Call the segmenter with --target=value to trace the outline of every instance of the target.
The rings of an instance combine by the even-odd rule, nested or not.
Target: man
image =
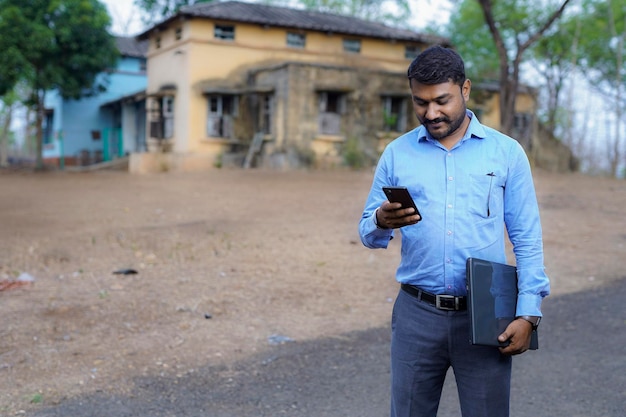
[[[359,226],[361,241],[368,248],[386,248],[396,229],[401,228],[401,259],[395,278],[402,284],[392,312],[391,377],[391,416],[396,417],[436,417],[446,372],[452,366],[457,384],[462,415],[466,417],[504,417],[509,415],[511,356],[528,350],[532,330],[539,323],[541,301],[549,292],[549,281],[544,271],[542,236],[536,197],[528,159],[517,141],[481,124],[473,113],[466,108],[472,84],[466,77],[462,58],[451,49],[435,46],[424,51],[409,65],[408,76],[414,110],[421,125],[390,143],[381,156]],[[467,258],[472,257],[506,263],[504,226],[514,247],[518,276],[517,317],[499,337],[500,342],[509,341],[508,347],[472,346],[469,341],[469,321],[465,298],[466,294],[465,268]],[[387,202],[382,186],[407,186],[422,216],[415,213],[413,208],[400,208],[401,204]]]

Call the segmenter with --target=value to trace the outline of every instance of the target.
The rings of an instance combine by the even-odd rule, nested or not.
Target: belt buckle
[[[445,310],[454,311],[459,309],[459,301],[458,297],[453,296],[449,295],[436,295],[436,306],[438,309]]]

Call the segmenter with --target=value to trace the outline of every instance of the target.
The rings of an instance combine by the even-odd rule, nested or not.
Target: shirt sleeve
[[[517,316],[524,315],[541,316],[541,300],[550,293],[549,279],[545,273],[543,249],[542,231],[536,194],[529,162],[524,151],[518,142],[512,147],[508,177],[505,189],[505,204],[504,211],[506,228],[515,254],[518,278],[518,289]]]
[[[374,218],[376,211],[387,198],[382,190],[382,186],[388,184],[384,158],[384,152],[377,166],[375,174],[370,191],[368,195],[359,225],[359,233],[362,244],[369,248],[387,248],[390,240],[393,239],[394,233],[393,229],[382,229],[377,227]]]

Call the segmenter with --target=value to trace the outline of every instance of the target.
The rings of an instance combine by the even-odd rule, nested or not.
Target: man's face
[[[460,140],[465,131],[460,130],[466,116],[466,102],[469,98],[471,84],[469,80],[465,81],[462,87],[449,81],[445,83],[430,85],[420,83],[414,80],[410,80],[413,108],[420,123],[424,125],[433,138],[437,140],[451,139],[454,138]]]

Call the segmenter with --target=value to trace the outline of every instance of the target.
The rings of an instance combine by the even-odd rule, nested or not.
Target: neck
[[[466,114],[465,118],[459,128],[450,135],[444,138],[439,139],[439,141],[446,149],[451,150],[465,135],[470,123],[470,117]]]

